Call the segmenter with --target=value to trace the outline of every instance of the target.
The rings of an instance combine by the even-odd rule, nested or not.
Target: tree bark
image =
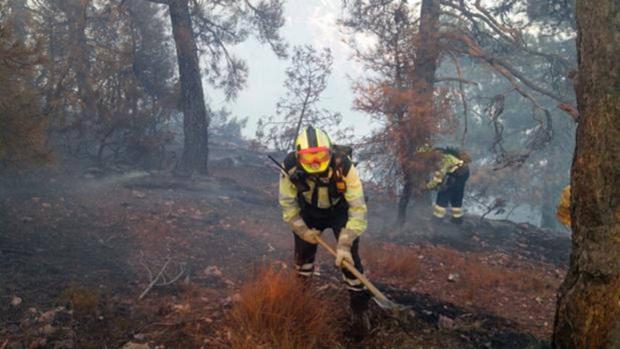
[[[410,77],[411,84],[413,91],[413,102],[410,107],[414,113],[422,114],[415,119],[425,121],[431,120],[433,114],[434,96],[434,85],[440,50],[437,41],[437,36],[439,28],[440,4],[439,0],[423,0],[421,5],[420,16],[419,38],[415,53],[415,65]],[[414,172],[407,168],[413,161],[413,157],[416,151],[415,143],[426,143],[429,140],[418,140],[406,139],[406,148],[403,154],[404,160],[403,172],[405,173],[405,178],[403,191],[399,201],[398,222],[402,224],[406,219],[406,211],[412,192],[412,179],[410,173]],[[411,137],[406,132],[402,137]]]
[[[560,289],[553,340],[554,348],[620,348],[620,124],[620,3],[616,0],[603,0],[599,1],[577,0],[576,15],[578,27],[578,49],[579,69],[576,91],[580,118],[577,130],[577,145],[572,167],[571,190],[571,215],[573,231],[573,242],[569,272]]]
[[[403,189],[401,195],[399,199],[398,207],[397,224],[399,226],[403,226],[406,221],[407,209],[410,200],[412,195],[412,187],[413,189],[412,176],[407,172],[405,172],[403,180]]]
[[[180,103],[183,111],[184,141],[183,155],[175,170],[176,175],[189,176],[194,173],[207,174],[208,144],[208,129],[209,119],[206,108],[202,84],[196,43],[193,33],[188,0],[172,0],[169,4],[169,9],[174,39],[176,47],[181,88],[180,95]]]
[[[87,129],[90,125],[98,117],[97,102],[96,97],[92,87],[92,82],[90,78],[91,69],[90,54],[91,49],[88,46],[86,34],[88,8],[90,4],[90,0],[84,1],[74,1],[66,2],[65,12],[69,18],[71,51],[70,64],[73,68],[75,72],[76,81],[82,109],[80,120],[78,122],[79,141],[83,142]]]

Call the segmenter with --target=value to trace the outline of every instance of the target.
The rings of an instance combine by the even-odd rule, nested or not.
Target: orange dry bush
[[[308,285],[304,285],[292,273],[268,267],[259,271],[255,280],[244,285],[240,294],[242,299],[233,307],[230,316],[231,344],[233,348],[244,349],[263,347],[277,349],[332,348],[338,346],[337,340],[339,336],[338,307],[335,301],[319,294]]]

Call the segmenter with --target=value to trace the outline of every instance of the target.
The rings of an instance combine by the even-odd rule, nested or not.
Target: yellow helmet
[[[329,166],[331,159],[331,142],[326,133],[319,129],[315,129],[313,126],[307,126],[297,137],[295,143],[296,156],[299,164],[305,172],[312,174],[324,172]]]
[[[416,152],[420,153],[424,153],[433,151],[434,149],[427,143],[422,144],[424,145],[419,146],[416,150]]]

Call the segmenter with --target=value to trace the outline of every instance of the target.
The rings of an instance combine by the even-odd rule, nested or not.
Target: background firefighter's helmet
[[[321,130],[308,125],[297,137],[295,143],[295,148],[297,159],[299,164],[305,172],[312,174],[324,172],[329,166],[331,159],[331,142],[327,134]]]
[[[433,151],[434,150],[432,146],[431,148],[431,145],[427,143],[422,144],[424,145],[419,146],[416,150],[416,152],[420,153],[424,153]]]

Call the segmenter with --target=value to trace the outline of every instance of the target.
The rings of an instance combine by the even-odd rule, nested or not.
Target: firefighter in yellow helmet
[[[366,215],[367,211],[362,184],[355,167],[349,157],[343,153],[335,150],[327,134],[319,129],[309,126],[298,135],[295,142],[295,150],[287,155],[284,161],[284,169],[286,173],[281,176],[279,184],[279,203],[283,211],[283,218],[290,226],[294,233],[295,255],[295,267],[299,277],[308,278],[313,274],[317,243],[316,238],[324,229],[332,228],[338,243],[335,265],[341,267],[344,281],[350,293],[350,303],[353,317],[353,330],[359,334],[368,329],[368,322],[366,312],[370,295],[360,281],[352,274],[341,266],[343,260],[350,261],[361,273],[363,269],[359,253],[359,237],[367,227]]]
[[[433,148],[426,144],[416,150],[419,152],[437,152],[440,157],[438,168],[433,174],[432,179],[427,183],[426,188],[430,190],[437,190],[436,202],[433,206],[433,218],[439,220],[443,219],[447,212],[449,206],[451,206],[451,221],[456,224],[462,224],[464,212],[462,208],[465,186],[470,174],[468,163],[472,161],[467,152],[454,148],[449,147],[445,148]]]

